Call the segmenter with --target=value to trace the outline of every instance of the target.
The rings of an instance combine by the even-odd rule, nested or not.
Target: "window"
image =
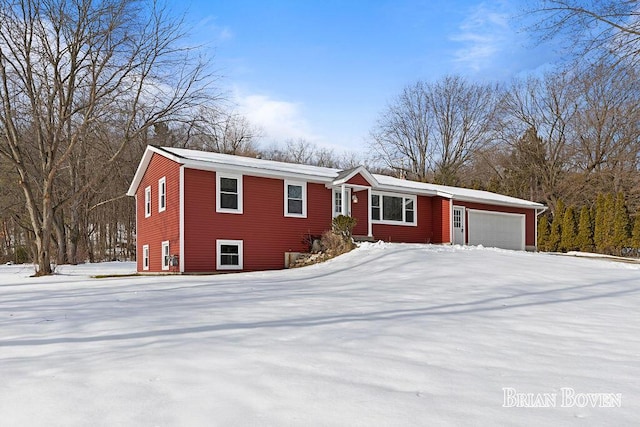
[[[342,214],[342,194],[341,190],[336,190],[338,191],[334,191],[334,216],[337,216]]]
[[[372,220],[380,220],[380,196],[376,194],[372,194],[371,199],[372,197],[371,204],[371,212]]]
[[[143,265],[143,270],[149,270],[149,245],[143,245],[143,251],[142,249],[143,255],[143,261],[142,259]]]
[[[453,212],[453,222],[454,228],[461,228],[462,226],[462,210],[460,209],[454,209]]]
[[[158,182],[158,211],[161,212],[165,211],[166,207],[166,177],[162,177]]]
[[[243,270],[243,240],[216,240],[217,254],[217,270]]]
[[[409,198],[405,198],[405,222],[410,223],[414,223],[414,203],[413,199]]]
[[[412,225],[416,225],[416,215],[415,211],[416,201],[416,196],[411,196],[384,194],[371,194],[371,220],[379,223]]]
[[[163,241],[162,244],[162,270],[169,270],[170,262],[170,252],[169,241]]]
[[[145,217],[150,217],[151,215],[151,186],[149,186],[145,188]]]
[[[285,196],[284,205],[284,215],[290,217],[299,217],[306,218],[306,183],[298,182],[284,181],[284,198]]]
[[[382,196],[382,219],[389,221],[403,221],[403,212],[402,208],[403,204],[403,197]]]
[[[232,175],[221,173],[216,173],[216,211],[224,213],[236,213],[241,214],[243,209],[242,196],[242,184],[243,180],[241,175]]]

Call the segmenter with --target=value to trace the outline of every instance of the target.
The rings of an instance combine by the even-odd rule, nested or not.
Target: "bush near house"
[[[357,223],[357,219],[349,216],[340,215],[332,219],[332,230],[324,232],[320,240],[321,252],[302,257],[297,260],[292,267],[299,267],[319,263],[335,257],[353,250],[356,246],[353,240],[352,235],[353,229]]]

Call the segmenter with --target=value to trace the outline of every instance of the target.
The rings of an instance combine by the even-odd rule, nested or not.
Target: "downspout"
[[[372,220],[371,209],[372,199],[371,188],[370,186],[367,190],[368,196],[368,209],[367,207],[368,213],[368,237],[373,237],[372,230]]]
[[[138,237],[139,235],[138,210],[138,199],[137,188],[134,196],[136,209],[135,210],[135,239],[136,243],[135,247],[136,255],[136,271],[140,271],[138,269],[139,249],[138,251],[139,241]]]
[[[548,209],[547,207],[542,207],[539,212],[537,207],[535,210],[536,214],[535,219],[536,217],[536,220],[534,225],[535,239],[534,245],[535,247],[535,252],[539,251],[538,250],[537,244],[538,240],[538,231],[537,226],[538,228],[538,217]]]
[[[449,220],[450,236],[450,240],[449,244],[453,245],[454,243],[454,238],[453,217],[453,198],[451,198],[450,200],[449,198],[450,210]]]
[[[185,203],[184,196],[184,165],[180,165],[179,184],[179,239],[180,243],[179,268],[180,273],[184,273],[185,271],[185,225],[184,221],[185,217],[184,213],[185,209],[184,204]]]

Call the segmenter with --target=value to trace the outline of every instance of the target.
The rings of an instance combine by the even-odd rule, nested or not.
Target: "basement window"
[[[162,244],[162,270],[169,270],[170,262],[170,250],[169,241],[163,241]]]
[[[143,264],[143,270],[149,270],[149,245],[143,245],[143,250],[142,248],[143,256],[142,262]]]
[[[216,262],[217,266],[217,270],[243,270],[243,240],[216,240],[217,258]]]

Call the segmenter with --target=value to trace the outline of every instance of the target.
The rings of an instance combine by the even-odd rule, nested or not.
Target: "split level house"
[[[137,268],[139,272],[175,272],[186,273],[280,269],[284,267],[287,253],[308,251],[308,239],[331,229],[332,217],[342,214],[354,217],[358,221],[352,234],[363,238],[395,242],[474,245],[520,250],[536,250],[537,216],[546,209],[542,204],[489,192],[417,182],[371,173],[363,166],[347,170],[295,164],[178,148],[147,146],[127,194],[136,198],[137,226]]]

